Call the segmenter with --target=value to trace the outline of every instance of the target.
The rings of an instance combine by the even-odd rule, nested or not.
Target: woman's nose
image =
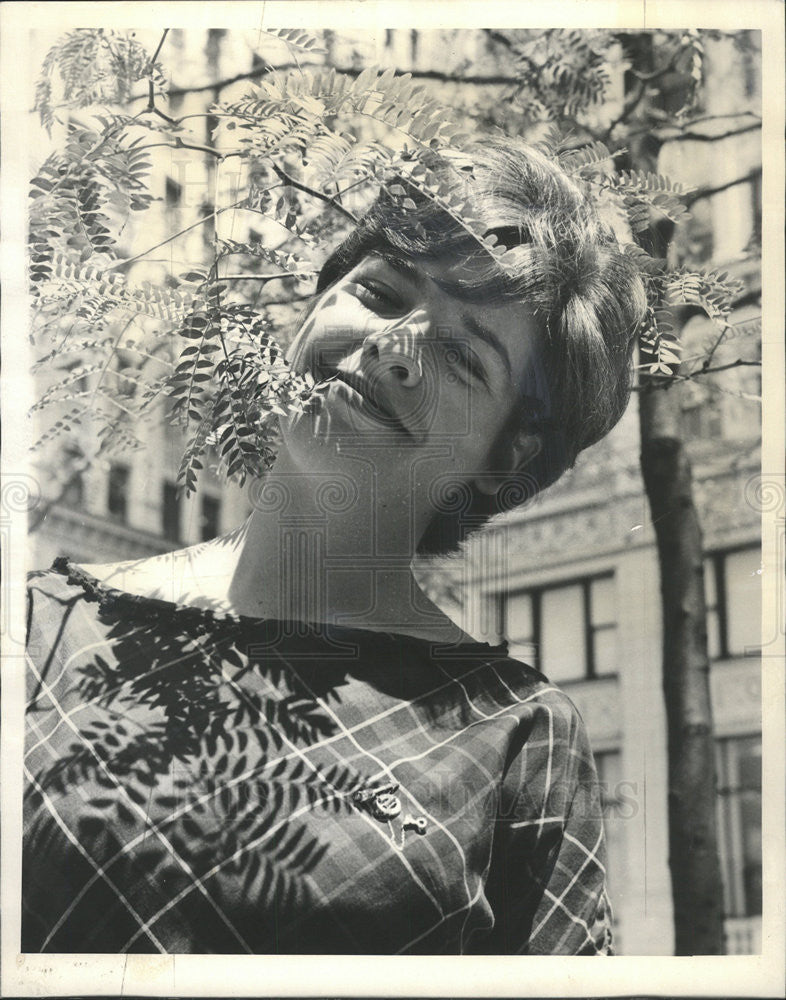
[[[406,387],[413,387],[419,384],[423,376],[423,341],[428,329],[428,313],[422,309],[417,309],[399,319],[392,325],[368,335],[363,342],[362,355],[362,362],[365,368],[377,378],[389,377],[399,385]]]

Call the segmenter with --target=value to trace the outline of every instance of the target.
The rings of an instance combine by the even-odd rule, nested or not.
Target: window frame
[[[753,545],[743,543],[726,548],[706,550],[703,554],[703,567],[705,575],[704,591],[706,600],[707,589],[706,585],[707,563],[710,564],[713,577],[715,596],[715,605],[706,604],[707,619],[712,611],[716,617],[715,624],[718,655],[709,657],[711,662],[745,658],[746,653],[730,652],[729,641],[729,609],[727,585],[727,558],[742,552],[758,553],[761,557],[761,544]],[[708,646],[712,645],[708,634]]]
[[[578,586],[582,588],[583,632],[584,657],[582,674],[578,677],[559,681],[559,683],[573,683],[582,681],[618,677],[618,670],[598,673],[595,643],[595,633],[605,630],[617,629],[619,624],[616,612],[613,624],[594,625],[592,619],[592,585],[601,580],[616,580],[614,568],[593,573],[581,575],[534,587],[516,589],[502,595],[499,604],[498,620],[500,625],[500,633],[509,643],[518,641],[510,637],[508,631],[508,603],[513,597],[527,595],[531,601],[532,638],[528,640],[520,640],[533,648],[534,668],[542,671],[542,637],[543,595],[548,592]]]
[[[216,537],[220,534],[221,530],[222,499],[220,495],[208,492],[203,492],[200,499],[199,514],[199,529],[201,542],[208,541]],[[206,536],[205,529],[205,511],[206,501],[215,504],[216,518],[215,522],[216,528],[216,532]]]
[[[129,494],[132,472],[132,467],[126,463],[115,462],[110,464],[107,476],[106,505],[107,517],[120,523],[128,524],[129,504]],[[112,499],[114,491],[112,474],[116,470],[125,474],[124,491],[122,495],[122,511],[112,511]]]
[[[181,508],[180,499],[177,494],[177,484],[170,480],[164,479],[161,485],[161,494],[162,498],[161,511],[161,532],[163,537],[169,541],[180,542],[182,538],[182,529]],[[168,491],[172,491],[174,498],[175,527],[176,531],[173,533],[168,530],[167,517],[167,495]]]
[[[758,732],[715,738],[715,761],[717,773],[716,790],[716,803],[718,830],[718,850],[724,893],[724,919],[740,919],[761,916],[762,911],[760,899],[758,911],[748,912],[749,897],[746,888],[746,861],[744,845],[742,802],[745,794],[757,794],[759,799],[759,828],[761,832],[761,817],[763,802],[762,776],[760,770],[758,785],[745,784],[739,776],[740,750],[742,744],[757,740],[761,756],[761,736]]]

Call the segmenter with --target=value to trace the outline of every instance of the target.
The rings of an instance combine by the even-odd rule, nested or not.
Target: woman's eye
[[[404,304],[398,294],[390,288],[366,278],[358,278],[357,283],[357,297],[364,306],[382,315],[393,315],[404,311]]]
[[[468,348],[457,344],[454,344],[448,350],[448,361],[458,365],[471,379],[486,383],[486,373],[475,353]]]

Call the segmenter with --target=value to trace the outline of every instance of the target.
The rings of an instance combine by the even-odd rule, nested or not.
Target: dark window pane
[[[761,554],[757,548],[728,553],[725,558],[725,571],[727,618],[727,646],[729,655],[748,655],[761,644]]]
[[[761,740],[758,736],[739,739],[739,781],[741,789],[761,790],[762,782]]]
[[[81,469],[84,462],[82,450],[75,446],[65,447],[64,453],[65,481],[62,495],[60,499],[62,503],[72,506],[80,506],[84,501],[84,481]]]
[[[110,466],[108,481],[108,490],[107,507],[109,515],[120,520],[127,520],[128,492],[128,487],[130,476],[130,470],[126,465],[114,464]]]
[[[580,679],[587,675],[586,648],[586,622],[584,600],[584,588],[580,583],[569,586],[550,588],[543,592],[541,602],[542,618],[540,639],[541,647],[541,660],[539,668],[552,680],[557,682]]]
[[[220,499],[207,495],[203,495],[201,509],[201,540],[206,541],[212,539],[219,533],[220,505]]]
[[[171,177],[166,177],[165,188],[165,195],[166,205],[171,208],[177,206],[180,201],[182,193],[182,186]]]
[[[176,485],[166,481],[163,485],[162,506],[162,528],[164,536],[169,539],[176,541],[180,539],[180,508]]]
[[[758,548],[710,554],[705,560],[704,576],[707,617],[708,651],[711,658],[721,658],[750,655],[759,647],[761,637],[761,553]]]
[[[593,660],[594,676],[602,676],[616,673],[618,668],[617,653],[617,638],[616,627],[604,627],[594,630],[592,635],[593,649]]]
[[[728,917],[757,916],[761,914],[762,896],[761,775],[761,742],[759,737],[723,739],[718,742],[718,792],[719,845],[724,885],[725,912]]]
[[[60,501],[70,506],[78,507],[84,503],[84,485],[81,473],[75,472],[70,476]]]

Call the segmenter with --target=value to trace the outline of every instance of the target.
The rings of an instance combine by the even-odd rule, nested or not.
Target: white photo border
[[[545,957],[436,957],[51,955],[19,954],[20,927],[23,652],[17,628],[4,629],[2,665],[2,885],[2,996],[10,996],[456,996],[619,996],[635,994],[674,996],[782,996],[785,988],[784,847],[784,613],[777,552],[784,529],[783,506],[762,518],[764,565],[764,634],[779,636],[763,663],[763,781],[764,877],[763,954],[758,956],[569,958]],[[2,195],[3,359],[2,388],[4,497],[0,538],[3,549],[3,622],[24,622],[25,518],[4,492],[27,467],[28,429],[24,415],[31,397],[26,344],[25,209],[27,181],[25,136],[32,102],[32,68],[27,59],[28,31],[35,26],[165,27],[170,21],[192,27],[373,27],[391,24],[415,27],[511,27],[690,28],[761,29],[763,42],[763,242],[764,296],[763,353],[764,411],[762,480],[786,494],[784,418],[784,152],[784,6],[781,0],[617,0],[551,0],[547,2],[440,0],[347,0],[252,2],[68,3],[20,2],[2,5]]]

